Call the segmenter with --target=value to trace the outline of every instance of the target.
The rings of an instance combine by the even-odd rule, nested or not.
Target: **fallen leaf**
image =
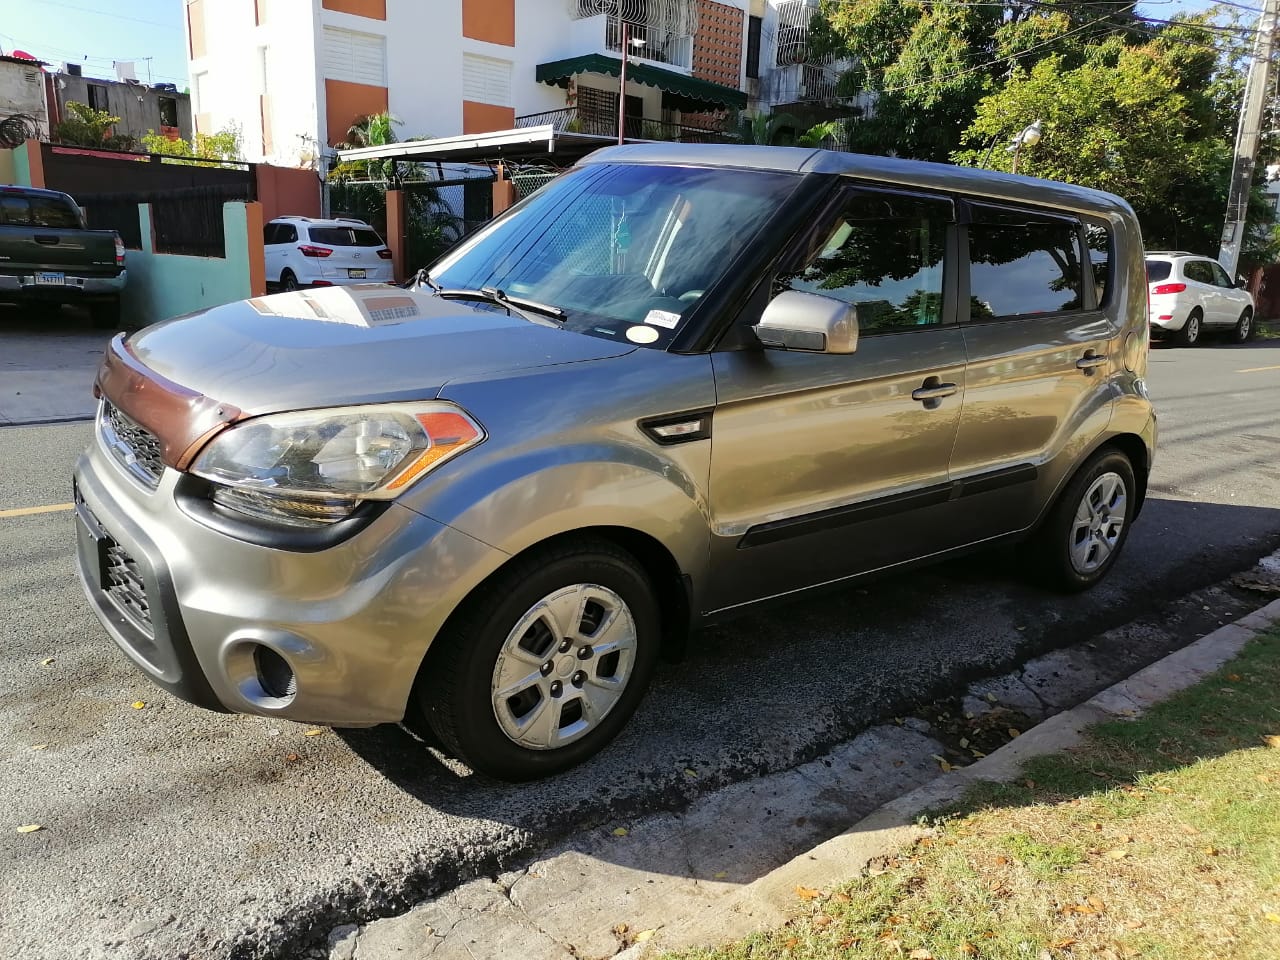
[[[962,748],[966,748],[970,745],[970,741],[966,738],[961,738],[959,741],[959,746]]]
[[[784,949],[791,949],[798,945],[799,941],[798,937],[792,937],[783,943]]]
[[[944,759],[939,761],[939,766],[943,773],[947,773],[952,771],[953,767],[949,762]]]
[[[727,877],[727,871],[720,871],[714,874],[713,879],[723,879]]]
[[[629,832],[626,828],[618,827],[613,830],[612,833],[615,836],[619,837],[623,837],[627,836]]]
[[[1277,924],[1280,924],[1280,914],[1276,913],[1267,913],[1264,918],[1269,922]]]
[[[644,942],[652,938],[657,931],[653,929],[647,929],[636,934],[634,938],[634,942]]]
[[[892,915],[887,917],[885,922],[891,926],[895,926],[903,924],[906,922],[906,918],[899,915]]]
[[[1237,674],[1233,673],[1227,675],[1227,679],[1232,682],[1240,682],[1242,678]]]
[[[997,696],[993,693],[989,692],[984,696],[988,701],[993,703],[997,702]]]
[[[1105,908],[1104,902],[1098,896],[1089,896],[1086,900],[1087,904],[1099,913],[1104,912]]]
[[[960,947],[961,953],[967,956],[975,956],[978,954],[978,950],[976,946],[966,940]]]
[[[1012,738],[1017,738],[1022,734],[1018,729],[1010,727],[1007,730],[1008,735]]]
[[[1204,848],[1202,852],[1206,855],[1212,857],[1218,856],[1221,852],[1217,847],[1209,846]]]
[[[40,831],[44,829],[42,825],[38,824],[27,824],[16,827],[16,832],[20,834],[25,834]]]
[[[847,950],[861,943],[861,938],[855,937],[850,937],[839,942],[838,946],[840,949]]]
[[[41,664],[46,666],[54,663],[56,658],[50,657],[42,660]]]
[[[1120,860],[1129,856],[1128,851],[1120,848],[1115,848],[1107,852],[1107,857],[1113,860]]]
[[[1276,748],[1280,748],[1280,735],[1267,735],[1262,738],[1264,743],[1269,747]]]
[[[834,902],[839,903],[847,903],[851,902],[851,897],[844,893],[837,892],[831,895],[830,899]]]
[[[320,735],[324,732],[323,728],[312,728],[304,731],[303,735],[307,737],[312,737]]]
[[[822,892],[817,889],[805,887],[798,884],[795,888],[795,893],[801,900],[810,901],[820,896]]]
[[[995,858],[995,864],[1002,866],[1007,865],[1011,863],[1011,859],[1006,856],[1000,855]]]
[[[300,758],[298,754],[292,752],[285,755],[285,762],[297,762]]]
[[[812,919],[813,926],[820,928],[824,928],[833,922],[833,918],[827,914],[820,914]]]
[[[136,710],[141,710],[145,708],[147,704],[143,701],[139,700],[131,703],[131,707]]]
[[[625,935],[629,929],[627,923],[618,923],[612,928],[612,932],[616,935],[621,936]]]
[[[1146,924],[1142,920],[1132,919],[1125,922],[1124,925],[1126,928],[1134,930],[1142,928]]]
[[[913,950],[908,954],[909,960],[934,960],[934,956],[931,951],[925,948],[918,948]]]
[[[41,751],[46,750],[49,745],[46,743],[42,744],[31,745],[30,749],[34,751]]]
[[[1025,785],[1028,789],[1034,789],[1036,786],[1036,782],[1031,779],[1027,779],[1023,781]]]
[[[1102,831],[1103,827],[1101,823],[1096,821],[1091,823],[1091,829],[1097,832]]]
[[[1157,792],[1164,794],[1171,794],[1174,792],[1172,788],[1165,786],[1157,786],[1153,788]]]
[[[1077,943],[1077,940],[1072,938],[1066,938],[1057,941],[1051,944],[1051,948],[1059,950],[1064,950],[1068,949]]]
[[[693,778],[698,778],[698,773],[694,770],[690,768],[685,768],[683,772],[687,776]]]
[[[979,750],[971,748],[970,751],[973,756],[978,759],[985,758],[987,755],[983,752]]]

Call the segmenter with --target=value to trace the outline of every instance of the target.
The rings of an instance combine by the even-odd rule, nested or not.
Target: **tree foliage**
[[[241,137],[238,127],[231,126],[211,134],[196,132],[191,142],[181,138],[170,138],[151,129],[142,139],[142,144],[146,152],[194,160],[243,161]]]
[[[65,106],[66,115],[52,130],[53,139],[65,145],[122,150],[132,149],[136,142],[133,137],[115,133],[114,127],[121,122],[121,118],[76,101],[68,101]]]
[[[1022,128],[1039,118],[1045,131],[1039,144],[1019,150],[1018,172],[1104,189],[1127,198],[1139,214],[1147,246],[1217,252],[1233,155],[1236,118],[1251,35],[1238,10],[1221,9],[1160,24],[1140,18],[1128,2],[1071,3],[1058,0],[953,5],[922,0],[825,0],[809,32],[816,51],[842,58],[852,66],[840,80],[843,95],[874,91],[878,99],[871,114],[846,121],[851,150],[1010,169],[1013,156],[1006,148]],[[1273,259],[1272,238],[1265,230],[1246,245],[1245,260]]]

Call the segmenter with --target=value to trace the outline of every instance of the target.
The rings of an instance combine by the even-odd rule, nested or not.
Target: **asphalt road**
[[[1247,567],[1280,542],[1280,340],[1244,346],[1154,351],[1149,382],[1162,416],[1162,443],[1148,505],[1108,583],[1085,596],[1060,599],[1021,585],[1000,560],[979,558],[810,600],[708,632],[683,663],[661,667],[653,690],[623,736],[594,761],[559,779],[521,787],[495,785],[426,752],[396,728],[306,736],[297,724],[205,713],[161,694],[130,668],[87,611],[72,567],[72,519],[67,511],[14,515],[13,510],[67,502],[72,461],[91,435],[84,423],[0,428],[0,940],[0,955],[37,959],[254,956],[254,943],[297,944],[349,918],[387,913],[535,848],[618,817],[685,804],[693,793],[796,765],[882,718],[1042,651],[1161,610],[1169,601]],[[41,824],[40,832],[16,833],[22,824]]]

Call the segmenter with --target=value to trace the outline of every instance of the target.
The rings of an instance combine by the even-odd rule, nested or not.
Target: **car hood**
[[[286,293],[226,304],[150,327],[128,338],[127,351],[160,376],[216,400],[234,405],[247,415],[323,406],[435,398],[449,380],[620,356],[634,351],[635,346],[537,324],[517,316],[386,285],[363,285]]]

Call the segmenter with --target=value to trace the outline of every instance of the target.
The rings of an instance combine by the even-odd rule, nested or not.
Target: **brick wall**
[[[712,0],[699,0],[699,29],[694,38],[692,73],[694,77],[718,83],[739,90],[743,54],[744,12],[740,9]],[[722,121],[724,115],[715,113],[684,114],[683,122],[692,126],[714,127]]]

